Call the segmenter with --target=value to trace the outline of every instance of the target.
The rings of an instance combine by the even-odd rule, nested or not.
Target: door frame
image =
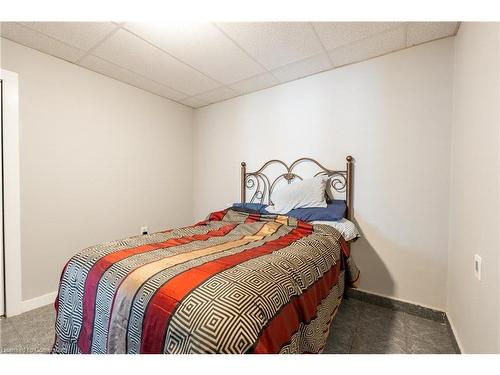
[[[3,108],[3,170],[4,180],[3,186],[4,204],[3,208],[4,212],[4,243],[5,311],[7,318],[22,313],[22,285],[21,262],[20,205],[20,184],[19,135],[19,95],[18,74],[0,68],[0,76],[3,86],[2,104]]]
[[[5,287],[4,270],[5,266],[4,261],[4,248],[3,223],[4,219],[3,204],[4,199],[3,195],[3,128],[3,103],[0,103],[0,129],[2,132],[0,135],[0,165],[1,169],[0,174],[2,183],[0,199],[0,316],[5,315]],[[4,100],[3,99],[3,82],[0,76],[0,99]]]

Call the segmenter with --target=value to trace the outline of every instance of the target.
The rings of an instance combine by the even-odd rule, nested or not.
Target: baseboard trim
[[[51,304],[53,304],[57,296],[57,291],[49,293],[48,293],[44,295],[30,299],[21,301],[21,310],[22,312],[26,312],[41,307]]]
[[[424,318],[444,323],[446,322],[446,313],[443,311],[405,301],[398,300],[393,298],[380,295],[356,289],[351,288],[346,291],[348,298],[349,297],[373,304],[392,309],[392,310],[405,312],[414,315]]]
[[[458,336],[456,330],[455,326],[452,321],[448,314],[446,316],[447,320],[446,322],[450,333],[453,338],[453,343],[457,352],[461,353],[461,354],[466,352],[463,349],[463,345]]]
[[[394,310],[403,312],[442,323],[446,325],[452,339],[452,344],[457,353],[463,353],[463,347],[461,343],[457,338],[456,331],[451,321],[447,315],[446,312],[399,300],[388,297],[375,294],[360,290],[350,288],[346,290],[347,297],[348,297]]]

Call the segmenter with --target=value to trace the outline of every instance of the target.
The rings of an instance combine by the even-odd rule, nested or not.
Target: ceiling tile
[[[230,87],[240,93],[248,93],[270,87],[275,85],[279,83],[279,82],[272,74],[268,73],[264,73],[236,83],[230,85]]]
[[[201,100],[209,104],[228,99],[239,95],[239,93],[232,89],[224,86],[222,86],[215,89],[202,94],[197,95],[196,98]]]
[[[251,55],[268,69],[272,69],[321,53],[323,48],[314,31],[310,23],[300,22],[247,22],[245,23],[219,23],[217,25]]]
[[[0,28],[1,35],[5,38],[26,46],[68,61],[74,62],[84,55],[85,52],[52,38],[19,24],[11,22],[2,22]]]
[[[315,23],[312,23],[321,41],[327,50],[330,50],[365,38],[392,28],[394,28],[401,24],[401,22],[319,22]]]
[[[458,22],[265,22],[243,23],[164,23],[66,22],[3,22],[0,29],[2,37],[71,62],[79,61],[79,65],[161,96],[174,100],[195,108],[243,94],[259,90],[346,64],[357,62],[432,40],[453,35],[457,29]]]
[[[457,28],[457,22],[413,22],[408,25],[407,42],[408,47],[436,39],[449,36],[454,35]]]
[[[286,82],[303,77],[326,70],[331,69],[332,67],[328,57],[325,52],[321,54],[296,62],[292,63],[276,69],[272,71],[272,74],[282,82]]]
[[[192,97],[178,101],[183,104],[184,104],[193,108],[198,108],[207,105],[208,103],[198,98],[194,97]]]
[[[329,52],[330,58],[334,66],[336,67],[351,63],[357,62],[381,55],[404,48],[406,40],[406,24],[395,29],[390,30],[362,40],[333,50]]]
[[[93,54],[106,60],[128,69],[150,79],[189,95],[193,95],[210,90],[218,86],[216,82],[194,69],[179,61],[127,31],[119,30],[93,51]]]
[[[253,76],[265,70],[232,41],[214,25],[210,23],[181,23],[166,22],[162,23],[128,23],[124,27],[184,62],[192,66],[223,84],[227,84]]]
[[[22,24],[30,28],[77,48],[87,51],[93,47],[104,38],[113,30],[118,26],[110,22],[23,22]]]
[[[81,66],[134,86],[156,94],[166,98],[178,101],[179,100],[187,97],[187,95],[150,80],[128,70],[94,56],[87,56],[78,64]]]

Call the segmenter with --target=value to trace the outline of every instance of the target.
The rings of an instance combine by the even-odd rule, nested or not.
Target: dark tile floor
[[[402,312],[392,310],[350,298],[343,302],[332,325],[330,334],[324,352],[330,354],[369,353],[455,353],[452,339],[445,324],[422,318]],[[49,305],[12,318],[0,319],[0,353],[48,353],[53,343],[54,337],[54,306]]]
[[[351,298],[345,300],[341,305],[336,317],[333,322],[324,353],[329,354],[429,354],[457,354],[453,344],[454,340],[449,332],[446,324],[412,315],[404,312],[396,311]]]

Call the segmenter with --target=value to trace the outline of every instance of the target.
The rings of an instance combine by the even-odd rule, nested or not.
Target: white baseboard
[[[466,352],[464,350],[463,345],[458,335],[455,327],[450,315],[448,314],[447,313],[447,318],[454,336],[459,347],[461,354],[466,354]]]
[[[408,303],[414,305],[421,306],[425,308],[443,312],[447,313],[445,312],[447,311],[443,308],[429,305],[418,302],[407,300],[404,299],[386,295],[368,290],[360,288],[357,288],[359,291],[375,295],[377,296],[386,298],[405,303]]]
[[[37,308],[51,304],[53,304],[57,296],[57,291],[27,300],[23,300],[21,303],[21,308],[22,312],[26,312]]]

